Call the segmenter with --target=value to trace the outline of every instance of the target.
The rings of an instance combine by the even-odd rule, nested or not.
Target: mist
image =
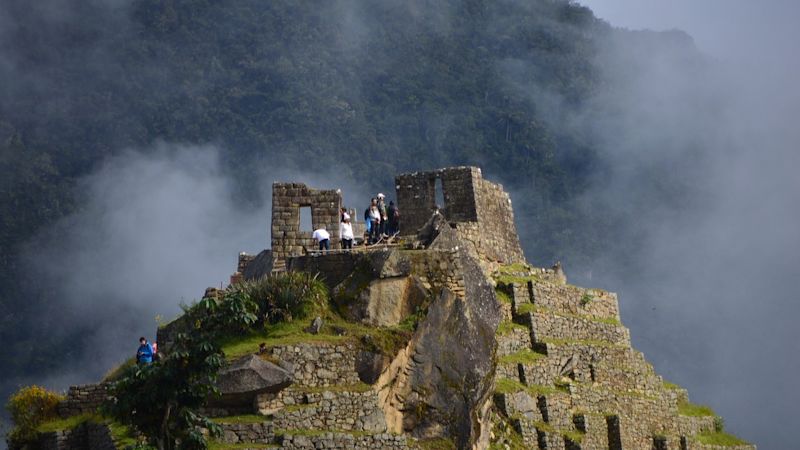
[[[800,214],[797,208],[800,129],[792,122],[800,111],[800,91],[794,86],[800,62],[793,53],[800,33],[795,26],[799,7],[793,1],[582,1],[613,25],[671,31],[659,34],[635,31],[608,32],[598,43],[594,68],[602,79],[595,96],[579,106],[535,80],[546,63],[516,59],[500,60],[495,73],[515,96],[527,102],[557,135],[580,137],[597,152],[598,164],[587,178],[585,192],[565,206],[611,222],[569,224],[590,234],[594,228],[612,231],[595,234],[597,253],[568,240],[556,255],[543,255],[537,243],[544,231],[538,225],[534,189],[519,180],[504,179],[499,156],[471,149],[456,161],[436,156],[441,164],[481,164],[486,177],[511,189],[525,252],[539,266],[561,259],[572,283],[619,291],[623,323],[631,328],[633,342],[667,379],[687,387],[692,401],[710,405],[726,419],[728,430],[768,450],[792,447],[789,421],[800,398],[792,377],[800,370],[795,343],[800,340],[793,285],[800,277]],[[422,113],[388,110],[397,116],[392,130],[359,129],[351,119],[365,112],[369,89],[383,90],[381,83],[364,83],[349,64],[360,59],[389,73],[430,62],[382,51],[380,36],[387,32],[415,36],[417,30],[433,30],[444,35],[459,30],[452,1],[428,14],[430,2],[335,2],[325,5],[326,30],[341,49],[341,60],[321,78],[313,69],[304,73],[307,92],[287,81],[280,89],[295,89],[312,99],[300,113],[249,114],[254,120],[283,122],[274,147],[262,148],[262,137],[242,133],[225,144],[215,144],[218,117],[208,114],[193,101],[228,101],[214,92],[237,89],[236,83],[217,87],[212,62],[204,75],[169,73],[166,53],[122,58],[114,50],[138,31],[128,18],[131,2],[122,0],[49,0],[31,8],[28,2],[12,1],[0,9],[0,112],[36,125],[40,110],[52,111],[94,96],[96,85],[111,87],[97,109],[63,111],[47,129],[92,130],[91,148],[40,138],[41,147],[74,146],[91,173],[78,179],[79,211],[40,231],[24,248],[26,285],[48,300],[32,327],[47,330],[53,340],[74,340],[69,364],[50,371],[56,376],[5,381],[9,384],[38,382],[55,389],[99,379],[109,368],[133,355],[139,335],[153,339],[158,320],[169,321],[208,287],[226,283],[240,251],[257,252],[269,246],[270,187],[273,181],[303,181],[316,188],[342,188],[346,206],[361,210],[376,188],[391,194],[393,169],[417,170],[419,154],[438,153],[459,132],[462,103],[439,108],[421,103]],[[339,134],[353,138],[353,157],[371,161],[372,174],[358,173],[325,142]],[[285,50],[301,63],[326,61],[301,31],[287,38]],[[120,107],[119,90],[126,92],[126,79],[147,88],[152,97],[130,110]],[[320,104],[323,113],[341,118],[337,130],[318,130],[304,122]],[[375,7],[395,8],[402,20],[388,25],[375,21]],[[168,137],[146,123],[150,115],[179,123]],[[81,36],[68,55],[52,50],[64,32]],[[186,115],[178,118],[157,115],[162,104],[186,105]],[[396,153],[375,154],[370,147],[378,139],[396,143]],[[244,147],[250,152],[251,171],[232,170]],[[94,116],[114,117],[113,127],[94,130]],[[419,84],[441,90],[450,79],[421,79]],[[214,24],[237,31],[235,18],[220,15]],[[426,146],[403,147],[416,142],[404,134],[424,133]],[[494,22],[489,29],[500,34],[509,24]],[[0,117],[0,137],[4,137],[6,117]],[[16,43],[27,35],[34,37],[24,47]],[[248,40],[232,32],[232,42]],[[172,143],[150,144],[159,137]],[[587,31],[576,26],[576,37]]]
[[[793,376],[800,368],[796,347],[800,334],[795,319],[800,316],[795,287],[800,275],[800,212],[797,208],[800,133],[795,123],[800,104],[796,82],[799,67],[794,48],[800,33],[786,22],[797,18],[800,8],[795,2],[664,2],[580,2],[599,10],[598,16],[629,27],[686,28],[700,50],[708,56],[707,62],[690,61],[666,48],[656,49],[622,36],[611,38],[597,59],[611,88],[596,100],[599,113],[571,116],[573,127],[592,131],[611,170],[588,190],[580,204],[606,206],[609,211],[627,218],[616,233],[611,253],[585,267],[572,267],[583,284],[598,284],[620,292],[623,322],[632,329],[632,339],[665,378],[687,387],[692,401],[709,404],[725,418],[727,429],[765,449],[791,448],[791,418],[800,398]],[[677,190],[685,201],[664,204],[664,191]],[[666,187],[651,176],[665,170],[673,173]],[[681,32],[671,32],[677,42],[692,39]]]

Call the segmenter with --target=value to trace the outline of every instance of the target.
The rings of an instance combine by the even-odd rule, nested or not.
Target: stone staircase
[[[495,406],[521,436],[526,448],[554,450],[624,449],[711,450],[717,447],[697,443],[692,439],[696,434],[714,432],[714,416],[681,416],[678,405],[689,401],[684,389],[667,387],[641,353],[631,347],[629,330],[620,323],[616,294],[594,289],[586,289],[534,277],[497,284],[499,298],[511,301],[501,305],[505,318],[498,331],[497,392],[494,397]]]

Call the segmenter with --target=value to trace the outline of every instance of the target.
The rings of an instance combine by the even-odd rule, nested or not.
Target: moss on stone
[[[502,364],[513,363],[529,364],[533,364],[542,359],[547,357],[547,355],[540,353],[534,351],[529,349],[525,349],[518,352],[500,357],[498,361]]]
[[[572,318],[613,325],[621,325],[620,321],[614,317],[599,317],[587,315],[565,313],[565,312],[556,311],[529,303],[525,303],[517,307],[517,314],[541,313],[564,317]]]
[[[683,389],[678,385],[674,383],[664,380],[662,382],[664,388],[670,390],[674,390]]]
[[[280,448],[280,446],[276,444],[254,443],[235,443],[237,444],[224,443],[217,441],[212,440],[208,442],[208,449],[211,450],[238,449],[250,449],[273,448]]]
[[[509,294],[504,291],[501,289],[496,289],[495,292],[498,300],[503,303],[512,304],[512,300]]]
[[[528,327],[509,321],[502,321],[498,326],[496,334],[500,336],[510,334],[516,330],[521,330],[528,333]]]
[[[213,418],[212,419],[215,423],[224,424],[250,424],[261,423],[265,422],[269,420],[267,416],[255,414],[251,414],[247,415],[229,416]]]
[[[86,413],[65,418],[61,418],[49,420],[42,423],[37,427],[37,432],[42,433],[47,433],[57,431],[61,431],[74,429],[80,425],[88,422],[97,423],[103,422],[103,417],[95,413]]]
[[[580,444],[582,441],[585,435],[585,433],[578,431],[565,431],[561,433],[564,437],[564,438],[576,444]]]
[[[750,445],[749,443],[733,435],[722,432],[714,432],[712,433],[701,433],[693,437],[694,440],[699,443],[708,445],[729,446]]]
[[[710,407],[703,405],[694,404],[689,402],[678,402],[678,410],[679,414],[686,416],[697,417],[716,416],[716,414]]]
[[[496,379],[495,386],[495,393],[502,394],[510,394],[523,391],[534,397],[561,392],[564,392],[556,387],[540,385],[525,385],[516,380],[504,378]]]

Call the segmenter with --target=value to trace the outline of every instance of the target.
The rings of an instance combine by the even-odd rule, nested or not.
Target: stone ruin
[[[331,290],[331,299],[342,318],[368,331],[363,336],[345,336],[334,328],[317,327],[316,333],[329,333],[325,339],[311,338],[306,341],[278,341],[254,355],[232,362],[221,376],[223,396],[213,410],[224,433],[218,445],[234,448],[262,448],[267,445],[290,449],[404,449],[417,448],[583,450],[755,450],[755,446],[745,443],[722,446],[704,442],[702,437],[720,431],[717,417],[690,408],[687,391],[664,381],[642,355],[632,347],[629,330],[621,323],[617,295],[611,292],[569,285],[559,263],[551,268],[535,268],[525,261],[516,232],[509,197],[500,186],[483,179],[479,168],[459,167],[396,176],[397,200],[402,212],[403,245],[379,245],[356,251],[306,252],[312,245],[309,233],[300,231],[299,207],[311,207],[313,226],[336,227],[342,198],[339,190],[316,190],[297,183],[275,183],[273,195],[272,249],[255,256],[240,255],[237,278],[253,278],[282,270],[317,273]],[[73,433],[57,432],[42,436],[43,449],[108,448],[110,441],[104,430],[83,428]],[[66,416],[93,410],[106,393],[104,385],[75,387],[58,412]],[[398,328],[415,315],[418,319],[406,340],[389,352],[375,343],[382,330]],[[180,319],[158,330],[160,347],[168,349],[171,336],[181,326]],[[436,184],[441,183],[444,203],[436,206]],[[206,295],[219,294],[210,287]]]

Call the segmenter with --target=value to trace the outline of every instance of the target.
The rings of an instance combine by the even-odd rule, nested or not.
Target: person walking
[[[330,235],[323,225],[322,227],[314,231],[312,237],[318,242],[320,251],[330,251]]]
[[[149,364],[153,362],[153,349],[147,341],[145,337],[140,337],[139,342],[139,347],[137,351],[136,358],[138,364]]]
[[[354,238],[354,235],[351,223],[350,222],[350,214],[344,213],[342,223],[341,221],[339,225],[339,238],[341,243],[342,249],[351,250]]]

